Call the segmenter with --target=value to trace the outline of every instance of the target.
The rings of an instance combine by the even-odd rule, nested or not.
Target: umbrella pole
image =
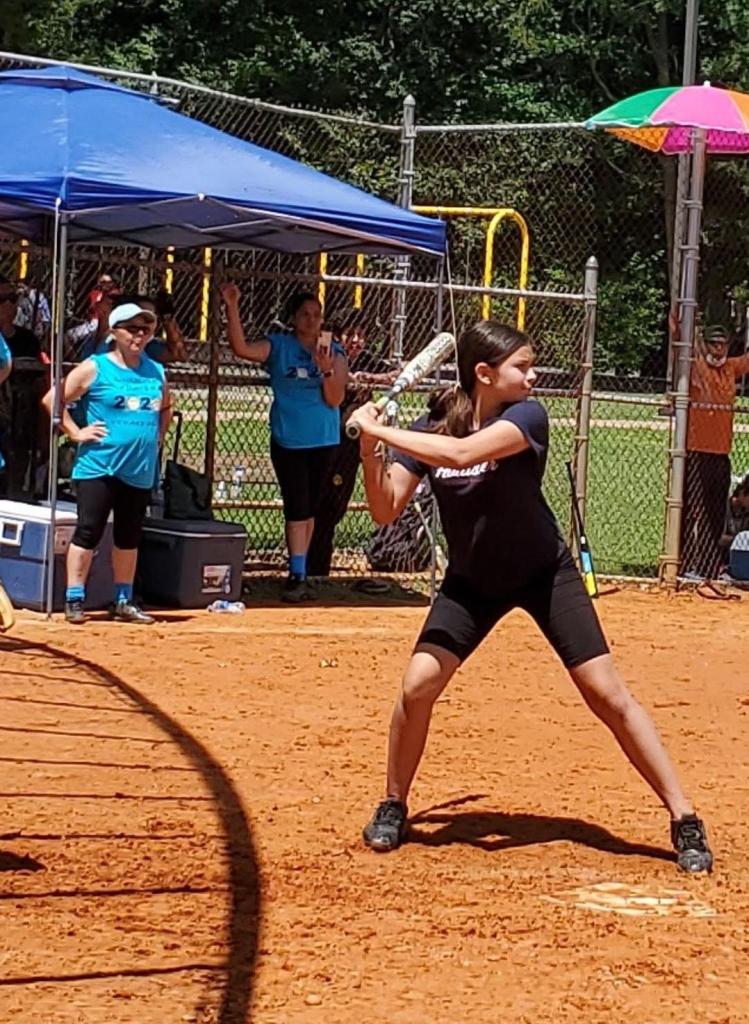
[[[58,482],[58,443],[60,424],[63,345],[65,322],[67,251],[68,227],[65,219],[59,219],[59,206],[55,226],[55,238],[56,258],[54,262],[55,272],[55,287],[53,291],[52,323],[54,328],[52,336],[52,361],[51,372],[53,391],[53,400],[50,433],[48,498],[50,510],[50,516],[45,565],[45,609],[48,620],[52,616],[54,601],[55,564],[55,528]]]
[[[685,240],[685,218],[688,202],[688,192],[690,176],[690,154],[680,154],[677,158],[678,162],[677,179],[673,227],[673,249],[672,253],[669,312],[677,310],[682,292],[683,276],[683,252]],[[669,332],[668,358],[666,375],[667,387],[675,389],[675,364],[676,350]]]
[[[671,274],[671,310],[676,307],[681,290],[682,250],[684,239],[684,220],[689,173],[689,154],[679,154],[678,159],[677,186],[674,216],[673,251]],[[698,30],[699,0],[687,0],[683,63],[682,86],[692,86],[696,81]],[[667,379],[669,387],[674,387],[674,350],[669,337]]]
[[[688,202],[686,242],[684,247],[682,285],[679,301],[680,329],[678,340],[674,342],[675,379],[674,400],[674,424],[672,445],[670,453],[670,482],[667,503],[664,551],[661,557],[660,575],[664,582],[674,585],[678,574],[681,550],[681,529],[685,480],[690,378],[696,319],[701,225],[702,220],[706,156],[706,138],[704,129],[695,129],[692,136],[693,142],[690,195]]]

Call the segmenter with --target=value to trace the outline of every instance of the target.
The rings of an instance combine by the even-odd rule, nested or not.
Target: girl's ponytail
[[[473,423],[473,405],[470,397],[460,384],[456,383],[432,393],[428,403],[430,428],[433,432],[456,437],[465,437],[470,433]]]

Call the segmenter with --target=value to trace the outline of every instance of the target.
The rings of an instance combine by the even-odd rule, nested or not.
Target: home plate
[[[571,905],[584,910],[613,913],[629,916],[657,916],[712,917],[717,915],[716,910],[695,897],[692,893],[682,890],[662,889],[654,890],[645,886],[631,885],[615,882],[604,882],[585,887],[581,887],[563,891],[550,896],[542,897],[545,901],[560,905]]]

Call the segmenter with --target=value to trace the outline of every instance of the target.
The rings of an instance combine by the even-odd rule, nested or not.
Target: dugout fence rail
[[[228,277],[241,283],[244,322],[264,331],[279,317],[286,298],[302,284],[323,296],[329,320],[360,314],[372,346],[395,367],[413,356],[438,329],[459,331],[483,314],[488,297],[491,315],[515,321],[522,302],[526,328],[538,347],[539,395],[551,414],[552,444],[546,491],[565,530],[570,526],[570,503],[564,463],[571,458],[598,571],[604,575],[656,579],[665,550],[667,505],[681,499],[672,488],[674,399],[667,319],[674,240],[663,190],[668,176],[656,157],[573,124],[420,125],[417,105],[407,97],[400,121],[389,124],[332,113],[287,108],[166,78],[81,66],[116,82],[145,91],[190,116],[297,159],[403,205],[511,209],[527,224],[529,256],[526,288],[517,288],[522,239],[511,221],[494,226],[490,288],[486,284],[488,218],[449,217],[449,260],[437,270],[428,258],[301,257],[264,252],[212,253],[206,250],[70,247],[65,302],[66,328],[84,323],[86,297],[101,270],[110,270],[127,291],[152,292],[165,285],[171,291],[179,322],[188,340],[188,360],[169,369],[185,422],[181,459],[213,476],[219,515],[238,517],[248,526],[250,565],[273,570],[282,564],[281,504],[267,453],[269,395],[263,372],[233,359],[226,342],[218,285]],[[708,160],[700,251],[699,301],[709,319],[724,316],[748,339],[743,312],[749,299],[749,182],[745,163]],[[334,569],[347,575],[370,574],[366,552],[373,530],[358,481],[349,510],[337,529]],[[52,267],[49,249],[7,242],[0,244],[0,273],[38,283],[50,296]],[[732,463],[736,475],[749,469],[746,399],[739,398]],[[1,69],[55,62],[0,53]],[[426,401],[423,389],[402,405],[401,417],[415,415]],[[76,359],[75,342],[68,343],[65,358]],[[0,396],[0,423],[8,409]]]

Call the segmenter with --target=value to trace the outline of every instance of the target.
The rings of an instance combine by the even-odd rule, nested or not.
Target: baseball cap
[[[723,325],[718,324],[714,324],[705,328],[704,333],[704,341],[708,344],[718,342],[722,342],[727,343],[729,338],[729,333]]]
[[[150,310],[144,309],[132,302],[123,304],[114,308],[110,314],[108,322],[110,330],[119,324],[135,319],[139,316],[143,317],[155,324],[158,319],[155,313]]]

